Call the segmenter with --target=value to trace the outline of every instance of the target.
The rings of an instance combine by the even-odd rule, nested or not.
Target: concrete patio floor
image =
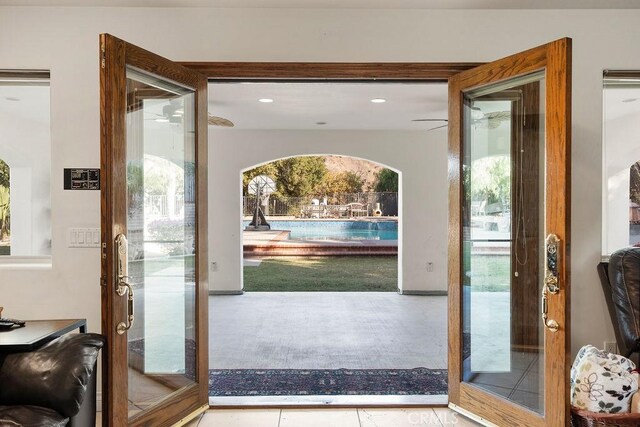
[[[253,292],[240,295],[210,296],[210,342],[209,365],[211,369],[337,369],[341,368],[360,369],[404,369],[420,367],[442,369],[447,367],[447,298],[442,296],[410,296],[387,292],[368,293],[358,292]]]

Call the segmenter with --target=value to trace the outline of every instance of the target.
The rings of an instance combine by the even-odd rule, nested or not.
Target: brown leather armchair
[[[617,343],[621,354],[629,358],[634,354],[640,352],[640,248],[631,247],[616,251],[610,257],[609,262],[603,262],[598,265],[598,269],[608,309],[613,325]]]
[[[0,427],[11,426],[63,426],[84,427],[95,426],[96,414],[96,363],[99,351],[105,345],[102,335],[88,333],[63,336],[34,351],[7,355],[0,367]]]

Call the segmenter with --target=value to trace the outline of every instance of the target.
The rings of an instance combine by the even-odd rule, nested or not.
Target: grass
[[[259,267],[244,267],[244,290],[249,292],[253,291],[270,292],[292,292],[317,291],[334,292],[338,291],[349,292],[397,292],[397,256],[358,257],[346,256],[344,257],[281,257],[264,259]]]
[[[511,258],[507,255],[481,254],[473,254],[471,257],[471,270],[468,274],[471,280],[471,287],[473,291],[484,291],[488,292],[509,291],[510,289],[511,268],[510,263]]]
[[[173,267],[184,267],[190,270],[194,265],[194,255],[177,256],[160,258],[143,260],[134,260],[129,262],[129,276],[132,277],[138,278],[142,277],[142,271],[147,276],[155,274],[165,269]]]

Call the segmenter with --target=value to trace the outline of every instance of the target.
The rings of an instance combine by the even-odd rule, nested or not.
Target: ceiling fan
[[[234,123],[227,119],[220,117],[212,115],[209,112],[208,117],[208,123],[210,126],[229,127],[234,127]]]
[[[415,119],[411,121],[414,122],[444,122],[445,124],[428,129],[426,131],[430,131],[446,127],[448,126],[448,120],[446,119],[432,119],[426,118],[424,119]]]
[[[511,119],[511,111],[499,111],[484,113],[477,107],[472,107],[471,117],[472,115],[473,124],[479,127],[485,127],[489,129],[494,129],[500,126],[501,122],[506,121]],[[474,115],[480,116],[475,118]],[[477,108],[478,113],[475,112]]]
[[[163,114],[154,113],[155,117],[144,119],[147,120],[153,120],[159,122],[182,123],[183,115],[184,114],[182,109],[178,109],[174,110],[170,109],[163,110]],[[234,127],[234,123],[227,119],[220,117],[212,115],[209,112],[207,121],[208,125],[212,126],[227,127]]]
[[[490,129],[494,129],[498,127],[501,122],[511,119],[511,111],[499,111],[484,113],[482,111],[479,107],[475,106],[471,108],[471,117],[473,126],[484,127]],[[448,126],[448,119],[430,119],[426,118],[424,119],[414,119],[413,122],[445,122],[445,124],[428,129],[427,131],[430,131],[442,128]]]

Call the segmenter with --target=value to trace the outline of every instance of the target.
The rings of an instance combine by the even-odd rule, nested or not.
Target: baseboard
[[[241,295],[245,292],[242,290],[209,290],[209,295]]]
[[[402,290],[398,289],[398,293],[402,295],[407,295],[430,296],[446,296],[448,295],[448,291],[444,290]]]

